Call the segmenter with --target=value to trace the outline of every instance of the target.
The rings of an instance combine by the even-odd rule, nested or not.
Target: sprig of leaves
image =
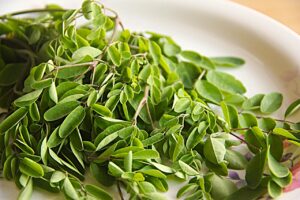
[[[122,187],[127,193],[130,199],[166,199],[161,193],[168,190],[168,177],[172,176],[187,182],[177,193],[177,198],[194,199],[256,199],[267,192],[272,197],[276,198],[291,181],[291,174],[287,164],[282,162],[283,150],[283,142],[287,141],[299,146],[299,124],[284,119],[293,113],[299,109],[299,99],[292,103],[287,109],[283,119],[276,119],[260,114],[269,114],[278,110],[284,99],[280,93],[258,94],[248,99],[245,95],[246,89],[240,80],[225,72],[219,71],[219,67],[236,67],[245,63],[242,59],[234,57],[207,57],[194,51],[184,50],[168,36],[151,32],[145,33],[134,33],[124,28],[116,12],[92,0],[85,0],[80,9],[68,10],[52,5],[44,9],[17,12],[0,17],[0,105],[1,109],[0,140],[1,169],[3,177],[9,180],[14,179],[21,191],[18,199],[30,199],[33,187],[40,187],[52,192],[62,191],[67,199],[112,199],[109,193],[97,185],[83,185],[84,175],[88,169],[100,184],[108,187],[117,184],[122,199]],[[240,187],[228,175],[231,170],[245,170],[246,185]],[[42,12],[40,16],[27,18],[17,18],[13,16],[31,12]],[[238,150],[246,146],[251,156],[246,157]],[[80,17],[87,19],[84,25],[76,26],[76,21]]]

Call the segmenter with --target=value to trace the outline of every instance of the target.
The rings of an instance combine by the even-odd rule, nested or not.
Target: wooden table
[[[300,34],[300,0],[232,0],[243,5],[247,6],[265,14],[286,25],[299,34]]]

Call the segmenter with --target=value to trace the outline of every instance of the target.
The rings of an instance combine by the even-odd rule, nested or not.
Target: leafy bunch
[[[271,118],[265,115],[275,112],[281,106],[283,98],[280,93],[258,94],[250,98],[245,97],[246,90],[240,80],[218,68],[234,68],[244,64],[242,59],[234,57],[207,57],[193,51],[185,51],[168,36],[151,32],[137,33],[124,29],[120,19],[116,12],[94,1],[86,0],[80,9],[66,10],[52,4],[45,9],[23,11],[0,17],[0,101],[2,122],[0,124],[0,167],[3,177],[9,180],[13,179],[20,190],[19,199],[30,199],[34,187],[40,187],[52,192],[63,192],[67,199],[113,199],[103,186],[117,185],[122,200],[122,189],[127,191],[129,199],[166,199],[162,193],[168,190],[167,178],[171,177],[186,183],[177,193],[177,198],[192,199],[256,199],[267,193],[272,197],[280,196],[283,188],[291,182],[292,176],[287,162],[283,160],[283,146],[286,141],[300,146],[299,123]],[[228,176],[231,170],[245,172],[245,181],[239,184]],[[88,170],[101,185],[83,184],[85,174]],[[288,106],[285,118],[294,113],[300,106],[300,99]],[[44,13],[34,17],[18,18],[13,16],[35,12]],[[240,152],[243,148],[250,152],[247,157]],[[78,26],[79,17],[84,17],[85,21]]]

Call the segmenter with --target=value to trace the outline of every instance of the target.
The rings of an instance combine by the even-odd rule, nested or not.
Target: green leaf
[[[156,191],[155,187],[149,182],[143,181],[142,181],[138,183],[138,185],[140,189],[141,192],[145,194],[151,193],[155,193]]]
[[[71,199],[75,200],[79,199],[79,197],[74,187],[70,181],[68,177],[66,177],[63,184],[63,191],[66,197],[67,197]]]
[[[299,139],[293,135],[293,134],[286,130],[282,128],[274,128],[273,130],[273,134],[279,135],[284,137],[288,139],[294,140],[298,140],[299,142]]]
[[[82,12],[85,18],[87,19],[91,19],[95,17],[96,16],[101,13],[101,9],[99,5],[95,2],[87,0],[85,1],[83,1],[81,8],[82,6]]]
[[[97,113],[102,116],[108,117],[112,117],[112,112],[106,107],[102,105],[98,104],[94,104],[91,106],[93,110]]]
[[[206,130],[208,127],[208,126],[207,122],[203,121],[199,123],[198,127],[195,127],[189,135],[186,142],[186,147],[188,150],[193,149],[196,145],[200,143],[202,139],[205,135],[206,134]]]
[[[239,120],[241,129],[242,128],[247,128],[251,127],[256,126],[258,125],[257,118],[251,113],[244,113],[241,115],[239,115]]]
[[[161,49],[158,44],[153,41],[149,41],[149,49],[150,55],[151,55],[153,59],[155,64],[158,65],[159,65],[160,60],[162,55],[161,50]]]
[[[259,199],[265,192],[266,194],[266,189],[263,187],[259,187],[255,189],[252,189],[246,186],[241,188],[240,189],[233,193],[229,196],[224,199],[227,200],[242,200],[240,199],[247,200],[254,200]]]
[[[96,137],[94,142],[97,147],[99,144],[103,139],[104,138],[107,136],[112,134],[122,129],[123,127],[124,129],[124,125],[123,125],[119,123],[115,124],[114,124],[110,126],[109,126],[102,132]]]
[[[133,159],[136,160],[141,160],[154,159],[159,158],[159,153],[157,151],[148,149],[144,149],[146,150],[143,150],[136,152],[133,153]]]
[[[59,129],[59,136],[62,138],[64,138],[71,134],[75,129],[77,127],[81,124],[85,116],[85,109],[81,106],[79,106],[73,110],[64,120],[61,125]]]
[[[238,116],[238,112],[236,108],[234,106],[228,105],[227,105],[222,101],[220,104],[221,106],[225,121],[228,123],[230,129],[231,128],[238,128],[239,122]]]
[[[107,50],[109,58],[110,58],[114,65],[119,66],[121,65],[121,54],[119,50],[113,45],[112,45],[110,46],[109,46]]]
[[[154,144],[160,141],[164,138],[164,134],[162,133],[158,133],[154,135],[145,139],[146,140],[142,140],[143,146],[146,147]]]
[[[88,65],[85,65],[81,66],[76,66],[70,67],[59,69],[58,73],[57,74],[57,78],[63,79],[67,79],[79,76],[86,72],[89,68],[89,66]]]
[[[181,62],[177,65],[176,70],[176,75],[174,75],[174,80],[176,77],[176,79],[180,78],[184,85],[184,87],[189,89],[193,88],[194,83],[197,79],[199,76],[199,70],[194,64],[185,62]]]
[[[115,132],[111,134],[102,139],[98,145],[96,149],[96,151],[98,151],[102,149],[102,148],[106,146],[113,141],[118,137],[118,132]]]
[[[292,176],[293,177],[291,172],[289,172],[289,175],[283,178],[280,178],[272,176],[272,180],[278,185],[283,188],[284,187],[289,186],[287,185],[291,184],[292,180]]]
[[[285,177],[289,175],[289,169],[285,166],[281,164],[274,158],[270,152],[270,150],[268,150],[268,165],[270,170],[274,176],[281,178]]]
[[[193,183],[188,183],[190,184],[185,185],[181,188],[178,191],[176,196],[178,197],[176,198],[180,198],[185,195],[191,193],[195,192],[199,186],[197,184]]]
[[[214,138],[210,136],[205,142],[204,144],[204,148],[203,150],[205,158],[211,162],[215,164],[217,164],[221,163],[224,159],[226,151],[224,143],[225,142],[220,139]]]
[[[100,188],[94,185],[91,185],[89,184],[85,186],[85,188],[88,193],[89,194],[97,199],[106,200],[111,200],[113,199],[107,192]]]
[[[108,165],[109,172],[114,176],[117,177],[121,177],[121,176],[124,172],[119,166],[114,163],[110,161]]]
[[[19,107],[23,107],[28,106],[37,100],[41,94],[43,90],[36,90],[32,92],[31,92],[20,97],[14,101],[14,104]]]
[[[246,168],[246,173],[245,177],[246,181],[247,182],[249,187],[253,189],[257,188],[261,182],[263,174],[266,161],[267,153],[266,151],[262,151],[258,153],[249,161],[249,162]]]
[[[166,180],[164,179],[162,179],[154,177],[147,177],[147,180],[155,186],[157,190],[158,189],[161,192],[167,192],[169,187],[168,188],[168,184]]]
[[[116,179],[112,176],[108,174],[108,171],[107,166],[99,166],[99,165],[95,163],[91,163],[90,166],[90,171],[92,176],[100,183],[105,186],[112,186],[114,184],[115,180]]]
[[[177,141],[175,145],[175,147],[173,151],[172,160],[174,162],[178,160],[181,154],[182,154],[185,147],[184,143],[184,139],[182,135],[178,134],[179,135],[175,135]]]
[[[228,163],[228,168],[237,170],[241,170],[246,168],[247,162],[246,158],[240,153],[236,151],[228,149],[227,148],[226,153],[224,158]]]
[[[173,42],[168,41],[164,43],[163,47],[163,51],[168,57],[178,55],[176,54],[180,53],[181,49],[180,46],[179,46]]]
[[[269,134],[268,136],[268,140],[270,147],[270,152],[274,158],[278,161],[280,161],[282,157],[284,149],[283,140],[280,136],[272,134]]]
[[[260,107],[261,102],[265,95],[263,94],[257,94],[252,97],[244,101],[243,105],[242,103],[242,108],[245,110],[252,110],[259,109]]]
[[[0,133],[3,133],[12,128],[22,120],[26,115],[28,111],[26,108],[19,108],[0,123]]]
[[[125,156],[124,161],[124,168],[126,172],[132,172],[132,151],[129,151],[127,155]]]
[[[199,172],[198,172],[194,169],[184,162],[180,160],[179,161],[179,165],[183,172],[187,174],[188,175],[192,176],[199,175]]]
[[[42,142],[41,147],[41,152],[40,150],[41,154],[40,152],[42,160],[45,165],[47,165],[47,149],[48,151],[47,146],[47,138],[45,137]]]
[[[20,200],[30,200],[32,196],[33,189],[33,185],[32,180],[33,179],[29,178],[27,183],[25,187],[23,188],[19,194],[17,199]]]
[[[146,175],[148,175],[154,177],[160,178],[162,179],[166,179],[167,177],[167,176],[163,174],[163,173],[158,170],[154,169],[143,169],[139,170],[139,171]]]
[[[53,81],[52,78],[47,78],[49,79],[39,80],[41,81],[36,81],[30,86],[34,89],[42,89],[50,87]]]
[[[93,90],[90,94],[87,101],[87,106],[89,107],[97,102],[98,98],[98,94],[96,90]]]
[[[59,128],[58,126],[51,134],[47,142],[47,146],[50,148],[52,148],[58,146],[62,141],[63,143],[63,139],[59,137],[59,136],[58,132]]]
[[[76,108],[79,106],[79,102],[75,101],[68,101],[70,102],[61,103],[54,106],[48,110],[44,113],[44,119],[47,121],[54,121],[60,119],[64,117],[74,110]]]
[[[24,158],[20,163],[20,164],[19,168],[22,173],[29,176],[38,178],[44,176],[44,172],[43,169],[40,164],[39,164],[32,160],[28,158]]]
[[[270,180],[268,183],[268,191],[269,195],[273,198],[276,198],[280,196],[282,192],[282,188],[275,183],[274,181]]]
[[[65,179],[66,178],[66,174],[60,171],[57,171],[53,172],[53,173],[50,179],[50,183],[57,183]]]
[[[276,121],[274,119],[270,118],[263,118],[258,121],[259,125],[260,128],[265,131],[269,131],[268,132],[272,130],[276,127]]]
[[[208,72],[206,76],[208,82],[209,82],[216,86],[220,89],[227,92],[243,94],[247,91],[246,90],[242,83],[233,76],[224,72],[217,71],[213,70],[212,70]]]
[[[13,84],[17,82],[24,72],[23,71],[24,65],[26,64],[20,63],[14,63],[10,64],[7,64],[1,71],[1,67],[0,70],[0,86],[8,86]]]
[[[29,108],[29,112],[30,116],[33,121],[40,121],[40,114],[39,109],[36,103],[34,103],[30,105]]]
[[[261,129],[260,129],[256,126],[255,126],[251,128],[252,133],[250,134],[253,134],[259,143],[261,147],[266,147],[266,138],[264,134]]]
[[[202,56],[196,52],[192,51],[182,51],[180,54],[184,59],[189,61],[198,66],[205,69],[210,70],[215,68],[214,64],[211,62],[209,58]]]
[[[298,99],[296,100],[289,105],[285,112],[285,118],[288,117],[292,115],[300,109],[300,99]]]
[[[51,85],[49,89],[49,96],[52,101],[57,104],[58,102],[58,97],[56,88],[54,80],[51,84]]]
[[[268,113],[266,114],[272,113],[279,109],[282,103],[283,99],[283,98],[282,94],[274,92],[272,93],[266,94],[263,98],[261,102],[260,109],[262,113]]]
[[[84,46],[86,47],[82,47],[76,50],[72,55],[72,59],[75,60],[80,60],[87,56],[89,56],[93,58],[94,58],[98,56],[102,53],[102,51],[96,48],[88,46]]]
[[[200,80],[198,80],[195,84],[195,88],[197,91],[199,95],[208,100],[212,102],[217,104],[223,100],[223,97],[221,93],[217,87],[206,81]]]
[[[147,199],[164,200],[168,200],[167,199],[164,195],[160,193],[157,193],[153,192],[155,193],[148,193],[143,196]]]
[[[158,163],[154,162],[150,162],[150,164],[151,164],[155,167],[161,171],[165,173],[173,173],[174,171],[171,167]]]
[[[221,176],[214,175],[209,178],[209,179],[211,182],[212,188],[211,190],[212,198],[217,200],[221,200],[234,193],[237,189],[236,185],[233,182],[226,178],[221,177]]]
[[[82,167],[83,168],[85,168],[85,165],[83,159],[83,154],[76,148],[75,147],[75,146],[71,141],[70,145],[71,149],[70,149],[77,160]]]
[[[174,106],[174,111],[178,113],[184,112],[185,111],[189,108],[191,104],[191,100],[188,98],[181,98],[177,100]]]
[[[243,59],[235,57],[214,57],[210,58],[213,63],[217,66],[226,67],[238,67],[245,64],[245,61]]]

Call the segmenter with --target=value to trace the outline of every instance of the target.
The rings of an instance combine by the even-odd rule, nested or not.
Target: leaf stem
[[[147,101],[149,93],[149,88],[148,84],[145,88],[144,95],[138,106],[133,118],[132,123],[132,125],[136,125],[137,123],[137,119],[141,111],[145,104],[147,104]]]
[[[250,143],[249,143],[241,137],[231,132],[229,132],[229,134],[241,141],[249,146],[251,146],[256,149],[260,151],[261,149],[258,147]]]
[[[148,101],[146,101],[146,108],[150,121],[152,128],[153,129],[155,129],[154,123],[153,122],[150,110],[148,103]]]
[[[19,11],[10,13],[5,15],[0,16],[0,19],[6,19],[10,16],[13,16],[26,14],[33,13],[48,12],[65,12],[69,10],[61,9],[31,9],[29,10]]]
[[[274,120],[279,122],[293,124],[297,124],[294,122],[282,119],[271,118]],[[267,117],[261,116],[256,116],[256,118],[261,119],[265,118]]]
[[[198,79],[199,80],[201,80],[205,74],[206,72],[206,70],[203,70],[200,75]]]
[[[62,69],[76,67],[81,66],[92,65],[95,63],[93,62],[87,62],[85,63],[70,64],[59,66],[58,66],[53,70],[57,69],[55,70],[61,70]]]

